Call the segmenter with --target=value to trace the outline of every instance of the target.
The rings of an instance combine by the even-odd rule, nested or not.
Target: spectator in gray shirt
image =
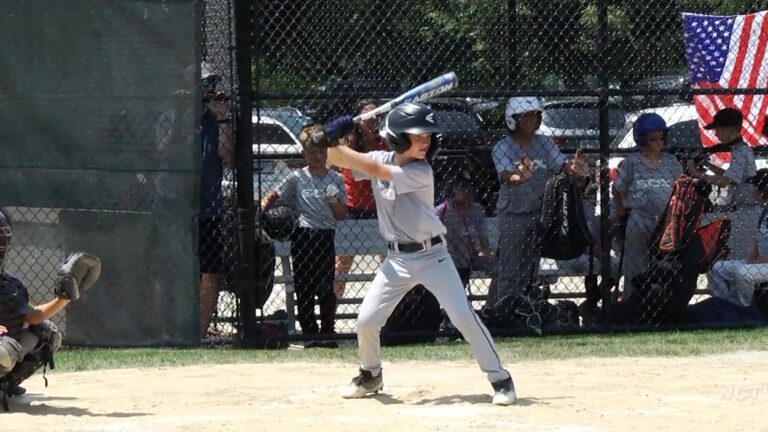
[[[721,143],[732,146],[731,153],[731,161],[727,171],[710,163],[706,163],[709,173],[699,170],[693,161],[689,161],[688,170],[692,177],[704,180],[715,186],[728,188],[727,210],[732,223],[729,241],[730,258],[739,259],[746,259],[757,234],[758,220],[761,212],[760,207],[754,199],[754,186],[746,181],[757,173],[755,159],[752,149],[743,140],[741,136],[741,130],[743,119],[741,112],[733,108],[725,108],[717,112],[711,123],[707,125],[704,129],[714,129],[717,136]]]
[[[292,236],[291,253],[298,313],[297,319],[305,335],[320,334],[333,334],[335,330],[335,315],[337,300],[333,290],[335,267],[335,227],[337,221],[344,220],[347,216],[346,195],[341,175],[337,172],[326,168],[327,149],[314,145],[312,134],[322,130],[320,126],[306,126],[300,133],[304,156],[307,162],[307,167],[295,170],[273,191],[269,192],[261,201],[261,213],[265,212],[280,198],[291,204],[298,217],[298,227]],[[310,342],[304,347],[337,347],[336,342],[330,341],[324,343]],[[318,325],[315,313],[315,296],[320,309],[320,327]]]
[[[541,125],[543,111],[540,101],[534,97],[511,97],[508,102],[505,113],[505,120],[510,134],[495,144],[492,151],[492,157],[499,177],[500,187],[497,206],[499,230],[498,284],[498,299],[519,292],[527,286],[538,269],[539,257],[536,235],[541,211],[541,201],[547,181],[550,177],[564,169],[571,176],[585,178],[589,166],[580,151],[574,160],[568,162],[550,138],[535,133]]]
[[[616,209],[613,215],[613,224],[618,225],[623,217],[628,213],[628,218],[624,235],[623,253],[624,297],[629,297],[635,288],[632,279],[647,268],[649,264],[649,244],[654,231],[667,206],[675,179],[682,174],[682,166],[675,156],[663,152],[666,140],[667,128],[665,121],[656,113],[646,113],[637,118],[633,128],[633,133],[639,152],[629,155],[621,165],[618,176],[613,185],[613,193]]]

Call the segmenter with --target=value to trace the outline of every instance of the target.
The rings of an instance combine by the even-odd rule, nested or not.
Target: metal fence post
[[[242,343],[247,346],[252,344],[256,338],[255,295],[256,280],[255,237],[254,233],[255,223],[255,211],[253,191],[253,169],[251,112],[253,104],[253,96],[251,66],[253,55],[253,41],[252,37],[254,25],[252,1],[244,0],[236,0],[234,4],[235,22],[236,71],[238,94],[238,108],[236,124],[236,170],[238,206],[237,210],[238,220],[239,254],[238,289],[241,295]]]
[[[605,282],[611,279],[611,258],[610,254],[611,248],[610,221],[610,183],[608,161],[610,157],[610,131],[608,98],[609,92],[608,66],[610,62],[608,56],[608,0],[598,0],[598,28],[597,39],[598,75],[600,84],[599,93],[599,110],[598,117],[600,157],[600,201],[601,249],[601,279],[603,312],[604,318],[610,310],[610,287]]]

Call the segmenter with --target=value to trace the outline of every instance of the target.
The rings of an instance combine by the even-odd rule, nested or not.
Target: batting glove
[[[352,131],[354,127],[353,117],[348,115],[343,115],[325,124],[323,128],[326,138],[330,141],[332,145],[340,138],[346,135]]]

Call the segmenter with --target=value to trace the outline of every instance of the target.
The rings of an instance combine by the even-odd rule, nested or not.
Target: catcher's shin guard
[[[61,347],[61,334],[55,324],[50,321],[46,321],[41,324],[30,326],[29,330],[40,338],[37,344],[14,368],[8,376],[10,382],[12,387],[17,386],[30,377],[38,370],[43,367],[43,377],[46,388],[48,384],[45,374],[47,367],[55,370],[54,353]]]
[[[9,373],[13,370],[14,367],[23,355],[22,347],[16,340],[6,336],[0,336],[0,404],[5,412],[9,411],[8,398],[11,394],[12,387]]]

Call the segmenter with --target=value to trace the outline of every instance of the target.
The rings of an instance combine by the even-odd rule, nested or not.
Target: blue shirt
[[[18,341],[22,332],[25,319],[27,314],[31,313],[33,309],[29,304],[29,295],[27,290],[23,283],[17,278],[8,273],[0,274],[0,325],[6,327],[8,336]]]
[[[208,110],[204,110],[201,119],[201,140],[202,146],[200,212],[201,217],[211,217],[220,215],[223,210],[223,198],[221,192],[221,185],[223,178],[223,164],[218,154],[219,138],[219,127],[217,117],[213,113]]]

